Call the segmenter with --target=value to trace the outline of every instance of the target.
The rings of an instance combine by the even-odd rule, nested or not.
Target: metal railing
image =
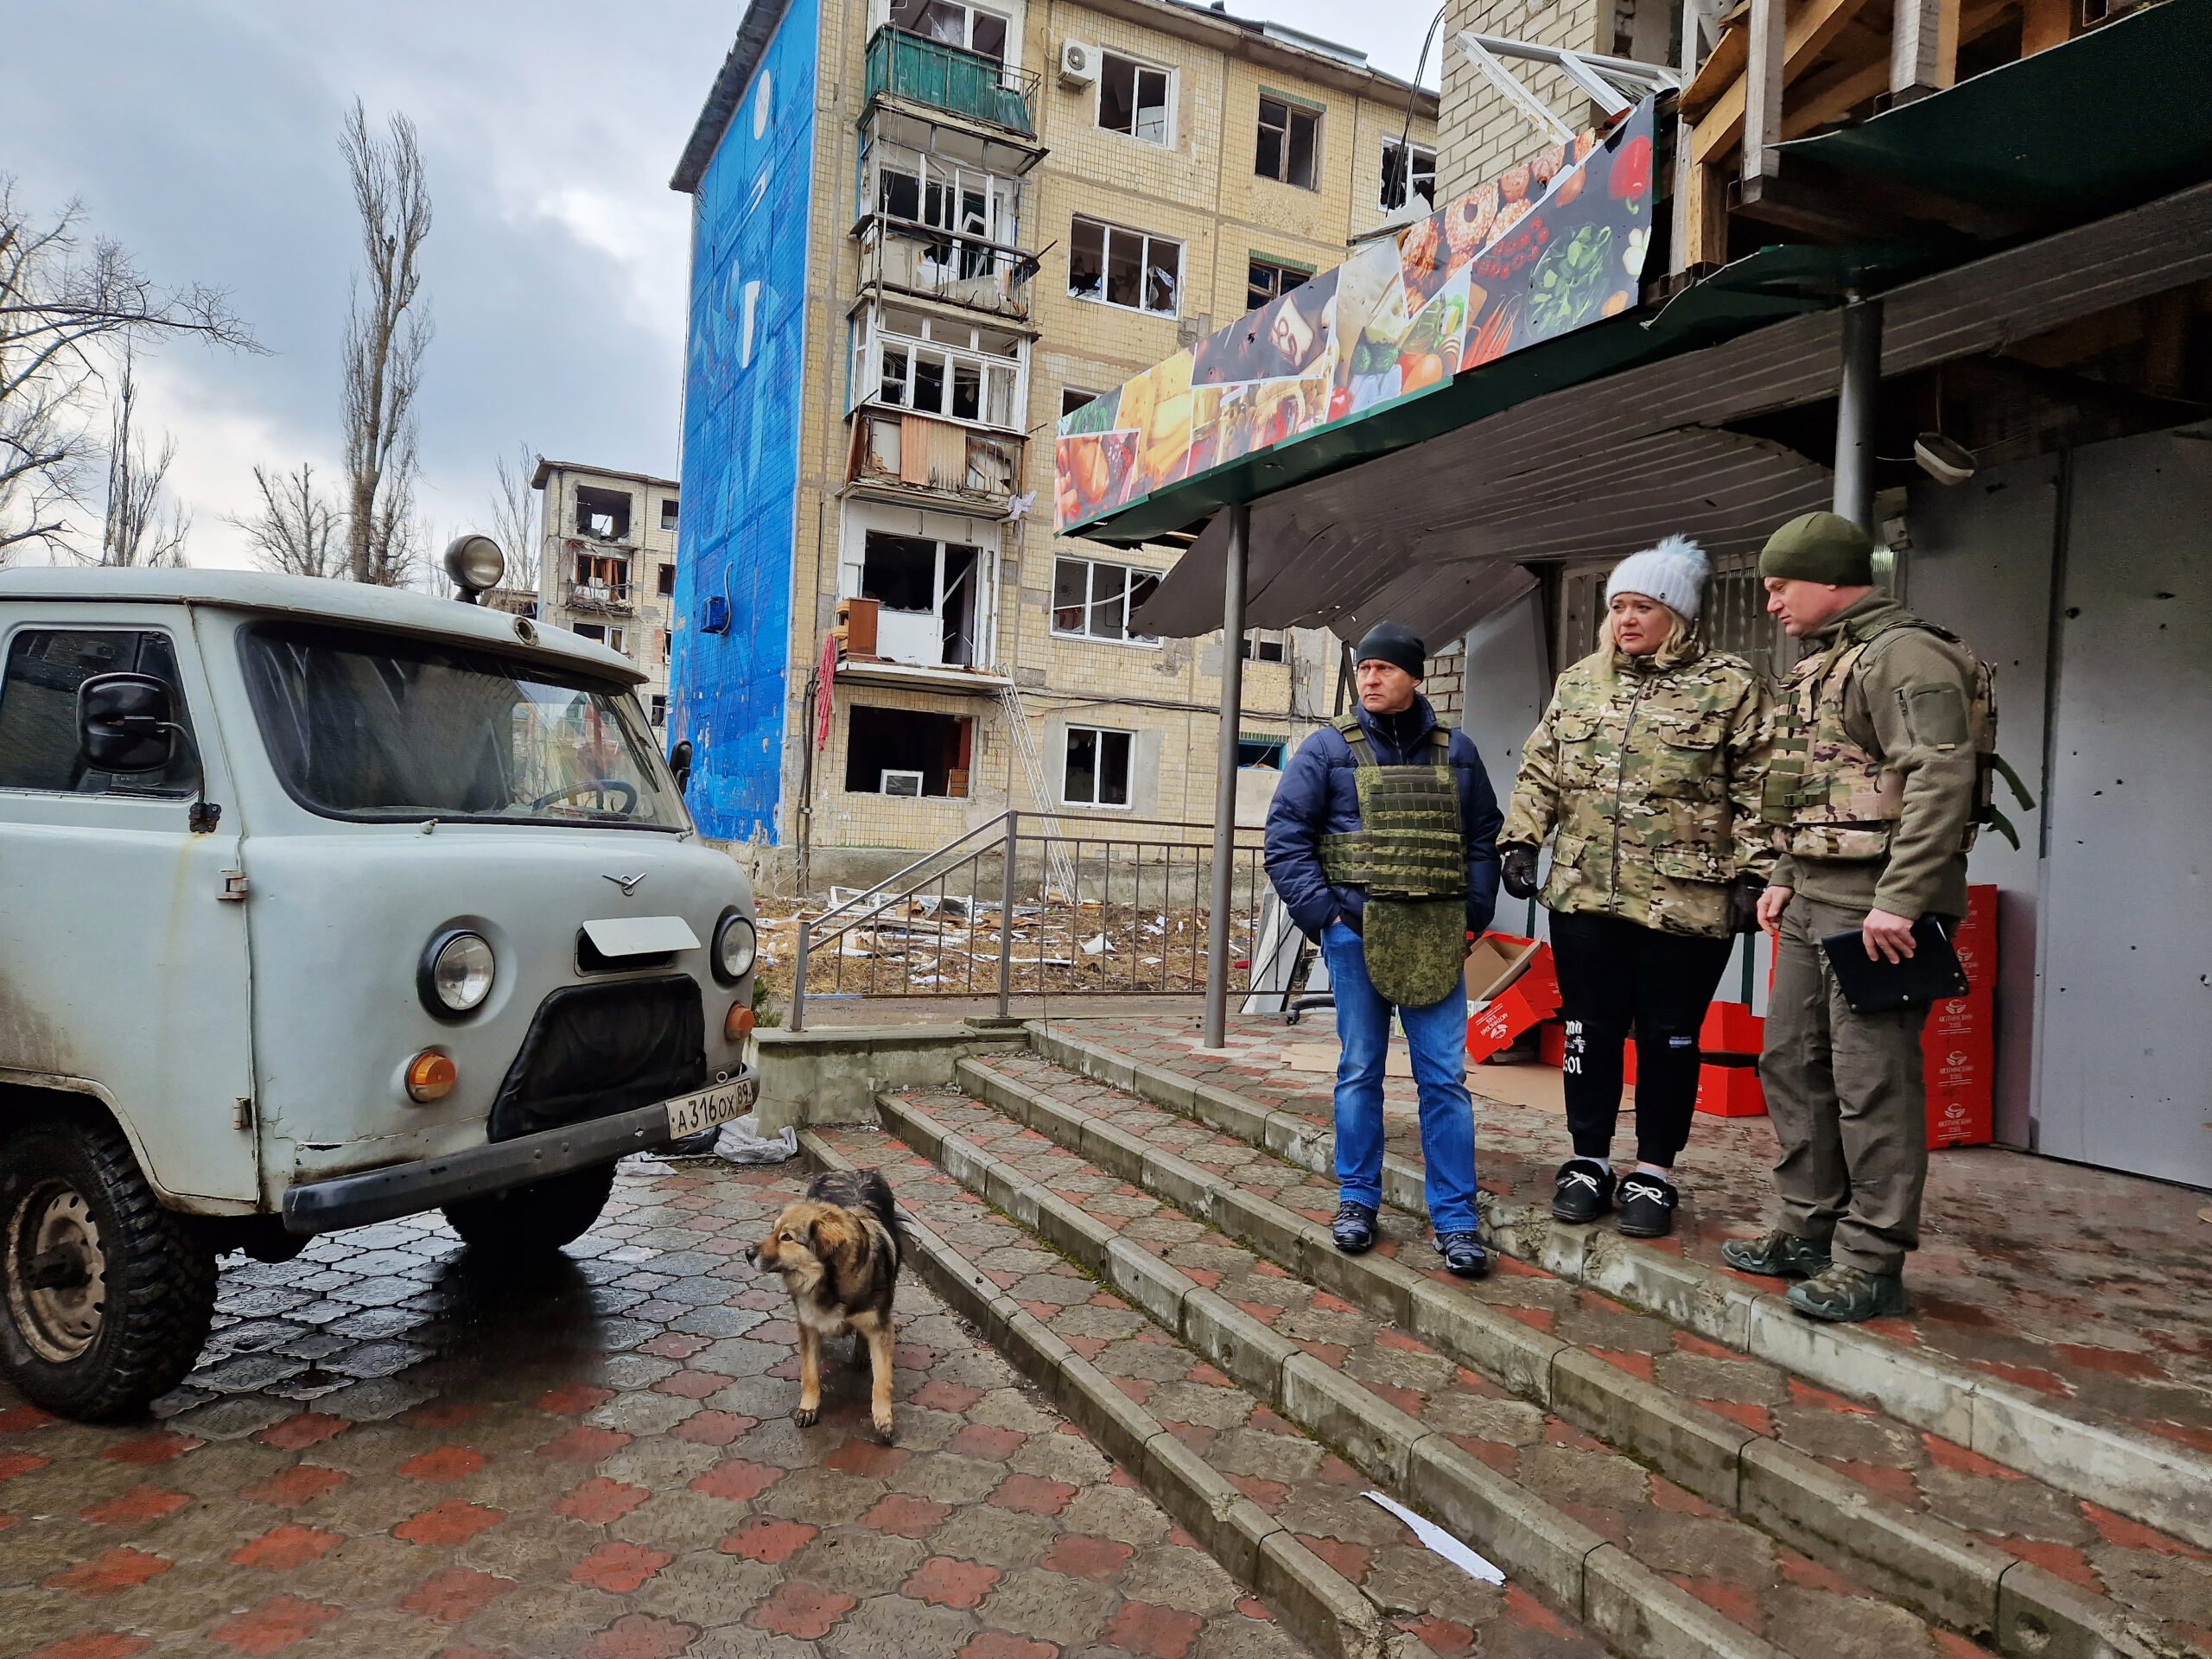
[[[562,583],[562,604],[571,612],[626,615],[634,611],[628,582],[580,582],[571,580]]]
[[[885,24],[870,39],[866,60],[864,102],[883,95],[905,99],[1033,137],[1036,131],[1036,105],[1042,79],[1035,73],[1018,70],[994,59]]]
[[[1211,825],[1162,820],[1073,821],[1011,810],[799,925],[790,1029],[804,1030],[809,996],[993,997],[1002,1017],[1016,998],[1202,995],[1205,988],[1213,853]],[[1230,995],[1249,991],[1257,918],[1268,892],[1259,826],[1238,827],[1230,874]]]
[[[880,286],[1012,318],[1027,318],[1030,309],[1028,285],[1039,269],[1038,256],[1018,248],[880,212],[864,216],[854,228],[861,245],[861,283],[863,287]]]

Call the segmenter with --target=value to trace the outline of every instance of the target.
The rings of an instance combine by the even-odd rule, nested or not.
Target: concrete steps
[[[1301,1275],[1641,1463],[1707,1503],[1948,1631],[1972,1636],[2012,1655],[2197,1653],[2185,1586],[2163,1580],[2183,1547],[2094,1524],[2065,1496],[1890,1418],[1548,1274],[1507,1260],[1498,1278],[1470,1287],[1437,1272],[1422,1230],[1404,1215],[1385,1215],[1386,1243],[1372,1255],[1348,1259],[1334,1251],[1322,1222],[1335,1208],[1334,1185],[1242,1140],[1026,1057],[964,1061],[955,1081],[999,1114],[1216,1228],[1278,1268]],[[967,1138],[994,1141],[1000,1133],[949,1108]],[[2066,1539],[2102,1543],[2096,1564]]]
[[[1466,1363],[1434,1338],[1462,1300],[1456,1281],[1384,1257],[1343,1258],[1306,1217],[1216,1180],[1198,1166],[1096,1116],[1073,1124],[1081,1151],[1004,1110],[948,1093],[881,1098],[886,1123],[908,1147],[1148,1315],[1158,1332],[1205,1357],[1214,1376],[1400,1499],[1442,1522],[1617,1653],[1637,1655],[1957,1655],[1986,1650],[1938,1628],[1881,1592],[1801,1552]],[[1345,1534],[1326,1478],[1303,1491],[1249,1473],[1246,1447],[1195,1421],[1175,1434],[1292,1529],[1314,1529],[1299,1540],[1388,1610],[1392,1591],[1376,1596],[1365,1531]],[[1439,1652],[1499,1651],[1494,1633],[1433,1611],[1421,1633]],[[1032,1312],[1070,1337],[1090,1317],[1040,1302]],[[1550,1365],[1612,1370],[1599,1359],[1554,1354]],[[1217,1228],[1193,1212],[1201,1205],[1235,1211]],[[1188,1208],[1155,1195],[1170,1183],[1187,1188]],[[1381,1310],[1362,1305],[1379,1283],[1390,1287]],[[1017,1302],[1039,1285],[1022,1281],[1006,1288]],[[1128,1358],[1100,1353],[1101,1370]]]
[[[2174,1440],[2086,1415],[2070,1405],[1953,1359],[1858,1327],[1827,1325],[1799,1316],[1764,1285],[1622,1236],[1608,1225],[1568,1226],[1554,1221],[1541,1205],[1486,1197],[1484,1231],[1495,1248],[1563,1281],[1593,1290],[1820,1389],[1875,1407],[1888,1418],[2040,1482],[2055,1491],[2166,1535],[2158,1548],[2212,1553],[2212,1458]],[[1325,1124],[1127,1056],[1061,1026],[1029,1023],[1032,1051],[1055,1065],[1126,1092],[1326,1178],[1333,1167],[1333,1137]],[[1425,1216],[1420,1160],[1387,1154],[1382,1180],[1385,1204],[1415,1218]]]

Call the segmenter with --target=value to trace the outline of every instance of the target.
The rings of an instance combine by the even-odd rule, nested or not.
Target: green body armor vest
[[[1352,751],[1362,829],[1323,837],[1319,850],[1324,874],[1332,885],[1360,887],[1366,894],[1363,924],[1363,954],[1370,982],[1389,1002],[1399,1007],[1427,1007],[1450,996],[1463,977],[1465,950],[1466,858],[1455,778],[1448,761],[1449,734],[1440,728],[1432,734],[1436,765],[1381,766],[1355,715],[1336,722]]]

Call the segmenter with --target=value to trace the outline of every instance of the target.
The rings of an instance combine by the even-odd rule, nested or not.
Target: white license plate
[[[753,1087],[749,1079],[716,1085],[665,1103],[671,1138],[690,1135],[730,1121],[743,1114],[753,1104]]]

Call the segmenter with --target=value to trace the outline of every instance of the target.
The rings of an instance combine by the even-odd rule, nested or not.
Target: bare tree
[[[505,454],[496,458],[496,487],[491,503],[493,533],[509,559],[505,587],[536,588],[539,559],[533,533],[537,505],[531,482],[537,460],[529,443],[518,443],[512,465]]]
[[[347,575],[347,552],[340,535],[343,515],[339,505],[314,485],[311,464],[303,463],[296,472],[276,476],[264,467],[255,467],[254,478],[263,504],[257,517],[230,521],[245,534],[260,564],[276,573],[334,578]]]
[[[361,222],[365,283],[356,283],[346,331],[344,412],[348,482],[346,519],[347,573],[356,581],[397,586],[407,582],[420,552],[413,495],[418,465],[415,410],[423,356],[433,331],[417,260],[431,225],[431,204],[415,129],[404,115],[391,116],[387,137],[372,136],[358,98],[340,136]]]
[[[85,499],[85,460],[99,445],[86,427],[85,407],[98,374],[91,350],[98,342],[172,336],[194,337],[251,352],[263,350],[221,291],[200,285],[164,290],[143,275],[121,245],[104,237],[82,244],[82,207],[73,200],[49,218],[36,219],[16,203],[14,178],[0,174],[0,563],[17,546],[38,543],[60,549],[69,531],[69,511]]]
[[[111,404],[111,433],[108,457],[107,492],[99,564],[115,567],[181,568],[191,519],[181,505],[171,501],[163,512],[164,482],[175,453],[175,440],[164,433],[159,453],[149,453],[143,435],[134,430],[138,392],[133,354],[126,344]]]

